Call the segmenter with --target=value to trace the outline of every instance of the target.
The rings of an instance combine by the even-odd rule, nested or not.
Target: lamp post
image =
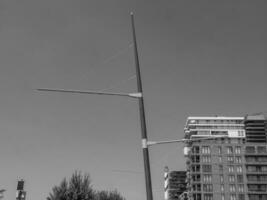
[[[45,88],[37,89],[39,91],[59,92],[64,93],[85,94],[107,95],[116,96],[123,96],[137,98],[138,100],[139,108],[140,120],[141,132],[142,148],[143,152],[144,168],[145,175],[146,191],[147,200],[153,200],[151,177],[149,158],[149,154],[147,142],[147,132],[145,114],[143,95],[142,82],[141,77],[141,73],[139,64],[139,60],[137,46],[135,30],[134,21],[134,16],[132,12],[131,13],[132,34],[133,36],[134,53],[135,63],[136,72],[137,84],[137,92],[135,93],[114,93],[95,91],[84,91],[76,90],[54,89],[49,89]]]

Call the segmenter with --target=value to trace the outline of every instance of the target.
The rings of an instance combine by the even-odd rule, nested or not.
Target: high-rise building
[[[169,171],[168,167],[165,167],[164,172],[164,199],[167,200],[179,200],[180,195],[186,190],[186,171]]]
[[[186,144],[185,151],[187,170],[187,191],[190,199],[197,200],[267,200],[267,168],[266,135],[266,120],[264,116],[228,117],[188,117],[185,128],[185,138],[190,140]]]

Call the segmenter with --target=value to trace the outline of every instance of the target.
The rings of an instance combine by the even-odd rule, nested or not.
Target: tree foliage
[[[118,191],[98,191],[94,190],[91,184],[91,180],[89,174],[86,174],[82,175],[82,173],[77,171],[72,174],[71,178],[67,182],[66,178],[63,179],[59,186],[53,186],[52,191],[47,198],[47,200],[125,200]]]

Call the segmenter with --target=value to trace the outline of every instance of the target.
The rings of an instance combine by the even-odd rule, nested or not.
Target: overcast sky
[[[138,108],[137,100],[117,97],[45,93],[37,92],[34,88],[60,88],[86,90],[99,90],[117,86],[109,91],[122,92],[136,92],[136,79],[129,78],[135,75],[130,18],[130,12],[134,11],[143,84],[148,133],[149,140],[182,139],[185,121],[188,116],[206,116],[211,115],[240,116],[267,110],[266,71],[267,45],[266,0],[227,0],[221,1],[155,0],[151,1],[135,0],[90,0],[86,1],[56,0],[32,0],[18,1],[2,0],[0,4],[0,144],[1,169],[0,174],[0,187],[7,190],[5,199],[15,199],[16,179],[23,178],[26,182],[25,186],[29,200],[45,199],[54,185],[59,184],[64,177],[69,177],[76,169],[90,173],[94,187],[98,189],[117,189],[129,200],[145,200],[145,192]],[[185,162],[181,144],[170,144],[152,147],[150,152],[154,200],[163,199],[163,171],[165,165],[174,170],[185,170]]]

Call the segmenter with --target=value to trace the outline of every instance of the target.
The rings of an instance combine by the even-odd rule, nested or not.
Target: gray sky
[[[183,128],[187,117],[191,115],[215,115],[238,116],[267,110],[266,69],[267,47],[266,1],[262,0],[209,1],[161,0],[146,1],[136,0],[92,0],[88,1],[54,0],[11,1],[3,0],[0,4],[0,120],[0,156],[1,160],[0,187],[7,189],[6,199],[15,198],[16,178],[25,178],[28,200],[45,199],[52,187],[77,169],[90,173],[95,189],[118,189],[129,200],[144,200],[145,195],[138,109],[136,100],[126,98],[46,93],[35,92],[35,87],[95,90],[105,89],[134,75],[134,64],[133,49],[128,45],[132,42],[129,11],[134,11],[143,82],[149,140],[179,139],[183,137]],[[151,163],[154,194],[154,200],[163,199],[163,170],[166,165],[175,170],[183,170],[185,166],[181,143],[154,147],[151,150]],[[123,92],[136,90],[136,79],[118,85],[113,91]],[[119,172],[115,170],[129,170],[137,173]]]

